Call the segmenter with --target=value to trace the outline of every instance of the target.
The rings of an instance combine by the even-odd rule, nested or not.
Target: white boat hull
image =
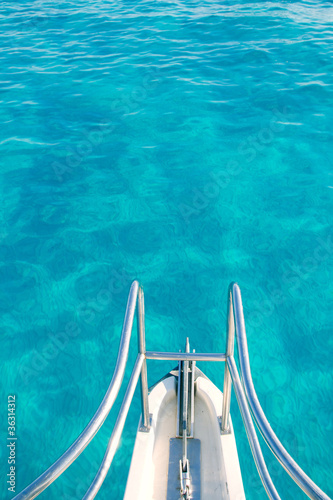
[[[231,420],[229,434],[221,435],[218,419],[222,408],[222,392],[208,379],[200,375],[196,380],[194,411],[194,422],[193,437],[200,440],[201,446],[200,469],[201,499],[219,500],[223,499],[236,500],[241,500],[245,498],[235,439]],[[170,439],[176,437],[177,421],[177,380],[173,375],[156,384],[149,396],[149,407],[151,415],[151,427],[149,432],[138,431],[136,439],[125,493],[124,500],[170,500],[167,495]]]

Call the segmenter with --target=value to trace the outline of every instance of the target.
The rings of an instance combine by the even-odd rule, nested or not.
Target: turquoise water
[[[0,477],[7,475],[7,394],[16,394],[17,455],[16,484],[17,493],[58,458],[91,418],[106,390],[113,371],[129,285],[135,277],[145,286],[147,349],[176,350],[184,346],[187,334],[196,351],[223,351],[225,344],[226,297],[228,282],[237,280],[242,290],[252,369],[259,399],[275,431],[299,464],[329,495],[333,496],[333,449],[332,234],[333,7],[328,1],[219,3],[215,1],[62,2],[16,0],[1,3],[1,173],[0,248],[1,270],[1,324],[0,357],[2,367]],[[79,459],[40,498],[69,500],[82,497],[100,462],[117,413],[118,403],[98,436]],[[136,394],[119,450],[98,498],[112,500],[123,496],[140,406]],[[235,399],[231,406],[247,499],[266,498],[254,466]],[[267,464],[282,498],[305,498],[267,452]],[[202,365],[207,374],[221,387],[221,365]],[[160,369],[152,362],[148,365],[150,385],[158,379]],[[13,497],[1,479],[0,498]],[[167,362],[162,370],[173,368]]]

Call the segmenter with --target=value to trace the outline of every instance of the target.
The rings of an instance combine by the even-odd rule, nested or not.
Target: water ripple
[[[196,351],[224,350],[225,295],[228,282],[238,280],[242,289],[254,379],[263,407],[296,459],[332,497],[332,346],[330,331],[332,320],[332,162],[333,8],[329,2],[312,0],[251,2],[176,0],[129,2],[20,0],[0,4],[0,57],[1,171],[0,194],[1,355],[5,393],[17,392],[20,431],[18,491],[55,460],[89,420],[108,385],[113,368],[130,280],[140,278],[146,289],[147,346],[152,349],[179,350],[188,334]],[[83,497],[90,469],[98,467],[115,413],[106,432],[46,495],[51,498]],[[117,458],[100,498],[119,499],[124,491],[132,435],[136,432],[140,404],[135,395],[135,407],[126,424],[124,442],[130,446]],[[266,498],[260,488],[244,435],[238,440],[247,498]],[[271,467],[281,498],[302,495]],[[219,367],[207,366],[208,374],[218,383],[222,382]],[[149,374],[151,384],[162,374],[154,364]],[[235,406],[232,415],[238,433],[242,426]]]

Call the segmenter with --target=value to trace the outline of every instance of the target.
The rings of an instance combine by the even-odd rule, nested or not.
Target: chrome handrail
[[[235,321],[235,327],[242,380],[247,399],[257,426],[269,447],[275,456],[290,476],[306,494],[310,498],[314,500],[330,500],[328,496],[312,481],[298,465],[283,446],[272,429],[261,407],[254,387],[251,374],[245,327],[241,294],[239,287],[236,283],[232,283],[229,287],[228,295],[232,302],[233,306],[233,313]]]
[[[226,361],[227,357],[225,353],[200,353],[168,352],[146,351],[146,359],[157,360],[165,360],[188,361],[222,361],[222,362]]]
[[[240,380],[235,361],[233,356],[230,356],[227,361],[226,365],[230,373],[237,400],[250,446],[260,478],[269,498],[273,500],[280,500],[280,497],[277,492],[268,471],[264,460],[259,442],[255,430],[242,385]]]
[[[117,448],[138,380],[141,378],[141,398],[142,414],[140,431],[149,432],[150,420],[148,402],[148,388],[146,360],[225,361],[225,366],[221,430],[222,434],[228,433],[231,391],[231,383],[233,385],[250,446],[261,480],[268,495],[273,500],[280,500],[267,469],[253,423],[253,419],[274,455],[301,489],[313,500],[330,500],[328,496],[307,476],[291,457],[282,445],[271,428],[257,398],[252,379],[249,360],[242,303],[240,290],[236,282],[230,285],[228,291],[227,340],[226,353],[185,353],[146,351],[145,342],[144,293],[138,282],[134,280],[130,289],[115,370],[111,382],[102,402],[92,419],[77,439],[54,464],[12,500],[32,499],[38,495],[56,479],[82,452],[96,434],[107,417],[118,394],[125,372],[136,305],[138,303],[137,325],[138,333],[138,354],[118,416],[101,465],[83,500],[92,500],[99,490],[108,472]],[[234,357],[234,339],[236,335],[242,380],[240,379]]]
[[[101,465],[94,479],[82,500],[91,500],[95,497],[103,483],[110,467],[119,443],[126,419],[134,393],[141,371],[142,366],[145,360],[144,354],[138,354],[137,358],[123,401],[116,423],[109,441],[108,446]]]
[[[50,467],[28,486],[17,495],[12,500],[21,500],[32,499],[37,496],[65,471],[82,452],[87,446],[99,430],[109,413],[118,394],[124,376],[128,355],[133,322],[139,286],[138,282],[134,281],[131,286],[128,299],[116,365],[113,376],[108,389],[98,409],[86,427],[74,442],[63,454],[57,461],[53,463]]]

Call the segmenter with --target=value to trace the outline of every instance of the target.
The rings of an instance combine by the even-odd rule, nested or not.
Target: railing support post
[[[141,394],[142,422],[140,429],[140,431],[145,432],[149,432],[150,428],[150,420],[148,398],[148,389],[147,366],[146,358],[145,358],[142,365],[140,378]],[[146,355],[145,334],[145,319],[144,298],[144,294],[143,290],[140,285],[138,293],[138,308],[137,319],[138,337],[138,341],[139,353]]]
[[[227,329],[226,352],[226,358],[224,374],[223,399],[222,409],[221,426],[221,433],[226,434],[230,433],[229,422],[230,405],[231,393],[231,383],[232,383],[227,361],[228,357],[232,357],[234,354],[234,347],[235,325],[234,320],[233,305],[232,290],[233,284],[230,285],[228,292],[228,298],[227,321]]]

